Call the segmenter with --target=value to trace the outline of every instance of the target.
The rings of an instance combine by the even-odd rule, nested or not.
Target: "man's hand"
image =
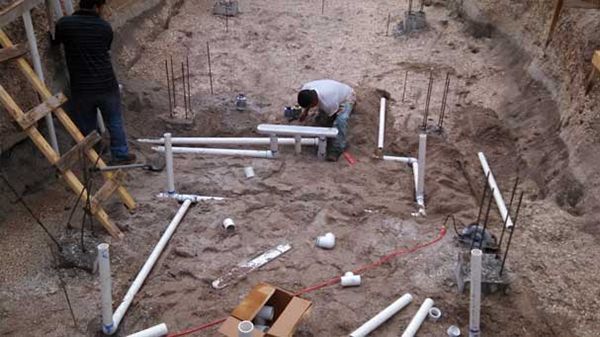
[[[304,122],[306,119],[308,115],[309,109],[304,109],[299,118],[300,123],[301,122]]]

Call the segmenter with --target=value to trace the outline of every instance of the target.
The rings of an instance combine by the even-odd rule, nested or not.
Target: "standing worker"
[[[80,9],[69,16],[65,16],[59,20],[56,26],[54,44],[64,44],[65,54],[70,77],[71,95],[71,112],[76,123],[82,132],[87,135],[97,129],[97,108],[101,112],[110,135],[111,164],[116,165],[128,164],[135,161],[136,156],[129,151],[123,120],[119,87],[113,68],[110,54],[110,50],[113,39],[113,31],[109,23],[101,17],[106,0],[80,0]]]
[[[318,108],[318,113],[316,114],[315,121],[317,125],[325,127],[334,127],[338,129],[338,135],[332,143],[328,144],[326,160],[331,161],[337,161],[339,157],[347,147],[347,143],[346,139],[348,130],[348,121],[356,101],[356,97],[352,88],[345,84],[333,80],[325,79],[306,83],[298,94],[298,103],[303,109],[300,119],[301,123],[305,120],[311,109]]]

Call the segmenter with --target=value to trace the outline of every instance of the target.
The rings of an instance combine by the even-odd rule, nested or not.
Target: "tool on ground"
[[[100,171],[101,172],[121,170],[137,169],[140,168],[155,172],[161,172],[164,170],[165,166],[166,165],[147,164],[138,163],[138,164],[108,166],[101,168],[91,168],[90,171],[96,172]]]
[[[227,273],[211,283],[214,289],[222,289],[242,278],[249,273],[257,269],[275,259],[288,251],[292,248],[290,244],[282,244],[265,252],[259,256],[249,261],[243,263],[233,268]]]
[[[288,121],[293,121],[299,119],[300,116],[302,112],[302,108],[298,105],[294,105],[296,106],[288,106],[284,107],[284,117],[288,119]]]

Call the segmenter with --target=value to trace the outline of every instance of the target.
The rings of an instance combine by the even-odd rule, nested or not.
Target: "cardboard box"
[[[263,306],[267,305],[275,307],[274,318],[270,329],[265,333],[255,329],[252,334],[253,337],[292,337],[301,321],[310,311],[312,304],[311,302],[296,296],[289,292],[265,283],[261,283],[254,287],[246,297],[231,314],[219,329],[220,334],[230,337],[238,337],[238,324],[242,321],[253,321],[256,316]]]

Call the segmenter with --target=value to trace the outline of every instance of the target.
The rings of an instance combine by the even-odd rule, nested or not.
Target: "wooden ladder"
[[[61,106],[68,100],[62,93],[53,95],[36,74],[24,56],[28,50],[12,43],[8,36],[0,28],[0,44],[3,48],[0,52],[0,61],[14,61],[34,89],[45,102],[28,112],[23,111],[5,89],[0,84],[0,100],[10,115],[24,131],[51,164],[55,166],[74,193],[81,196],[84,205],[88,204],[88,198],[91,206],[89,210],[113,237],[121,239],[124,235],[111,220],[101,204],[116,192],[125,206],[131,210],[135,209],[137,203],[122,184],[125,175],[122,171],[108,172],[102,172],[105,182],[95,195],[91,196],[71,168],[82,156],[87,158],[98,168],[103,168],[107,166],[92,147],[102,138],[95,132],[85,138]],[[77,144],[61,157],[46,140],[37,128],[37,122],[50,113],[54,114]]]

